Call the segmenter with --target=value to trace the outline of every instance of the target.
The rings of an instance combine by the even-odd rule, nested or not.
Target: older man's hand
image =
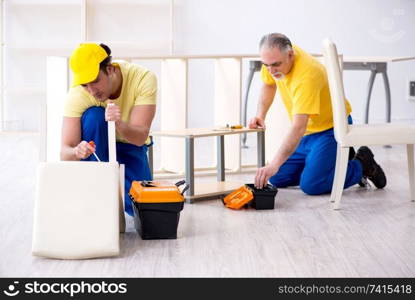
[[[248,125],[250,129],[254,129],[261,128],[265,129],[265,123],[263,119],[258,117],[254,117],[249,121],[249,125]]]
[[[277,173],[278,169],[271,165],[267,165],[267,166],[260,168],[257,170],[255,178],[255,187],[259,189],[261,189],[266,186],[270,177]]]

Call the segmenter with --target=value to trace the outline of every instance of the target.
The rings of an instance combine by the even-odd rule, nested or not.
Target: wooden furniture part
[[[237,135],[255,132],[257,133],[257,142],[258,146],[257,151],[257,164],[259,168],[265,165],[265,154],[264,129],[250,129],[246,128],[238,129],[198,129],[188,128],[188,129],[152,132],[150,136],[156,136],[172,138],[181,138],[185,140],[185,172],[186,182],[190,185],[185,197],[187,201],[191,203],[197,199],[217,198],[222,196],[241,186],[244,183],[236,182],[225,182],[225,135]],[[195,184],[194,171],[194,138],[211,137],[216,135],[217,141],[217,148],[216,152],[217,158],[217,182],[213,183],[201,183]],[[178,153],[175,148],[168,149],[177,161],[178,159]],[[151,146],[148,151],[152,152]],[[149,158],[153,157],[151,152]],[[240,144],[240,135],[238,140]],[[229,155],[235,154],[231,152]]]

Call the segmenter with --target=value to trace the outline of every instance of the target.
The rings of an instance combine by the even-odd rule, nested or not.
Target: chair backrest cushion
[[[119,255],[119,167],[117,163],[82,162],[43,162],[38,166],[32,247],[32,255],[64,259],[79,259]]]
[[[348,131],[348,127],[346,106],[342,74],[339,62],[338,54],[335,43],[328,39],[323,40],[323,51],[324,59],[328,77],[331,99],[332,106],[333,110],[334,128],[335,135],[337,142],[342,143],[343,140]]]

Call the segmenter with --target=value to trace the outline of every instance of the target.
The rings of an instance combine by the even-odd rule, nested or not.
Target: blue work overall
[[[278,172],[269,179],[270,183],[277,187],[300,186],[303,192],[310,195],[318,195],[330,193],[332,188],[334,178],[337,150],[337,143],[334,136],[334,128],[302,137],[300,143],[295,151],[280,168]],[[362,166],[359,160],[353,159],[348,162],[347,170],[344,188],[347,188],[358,183],[362,178]],[[350,115],[348,119],[349,124],[352,124],[352,119]]]

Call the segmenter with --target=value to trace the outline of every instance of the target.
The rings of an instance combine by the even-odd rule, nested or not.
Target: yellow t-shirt
[[[125,122],[129,122],[131,109],[136,105],[156,105],[157,89],[157,80],[155,75],[148,70],[138,65],[122,61],[117,61],[112,64],[119,66],[120,68],[123,79],[121,93],[119,97],[111,100],[119,106],[121,111],[121,119]],[[81,117],[84,112],[89,108],[93,106],[97,106],[106,107],[108,101],[104,102],[98,101],[81,86],[77,86],[70,89],[67,95],[64,108],[64,117]],[[117,134],[117,141],[126,142],[126,140]],[[149,139],[145,142],[148,143]]]
[[[294,63],[292,68],[288,74],[281,80],[275,80],[263,64],[261,71],[261,78],[264,83],[270,85],[276,85],[291,120],[295,114],[305,114],[309,115],[309,119],[306,130],[305,135],[320,132],[328,129],[333,128],[333,115],[329,88],[327,75],[325,67],[317,60],[297,46],[293,45],[294,55]],[[350,103],[346,100],[346,107],[348,116],[351,111]]]

